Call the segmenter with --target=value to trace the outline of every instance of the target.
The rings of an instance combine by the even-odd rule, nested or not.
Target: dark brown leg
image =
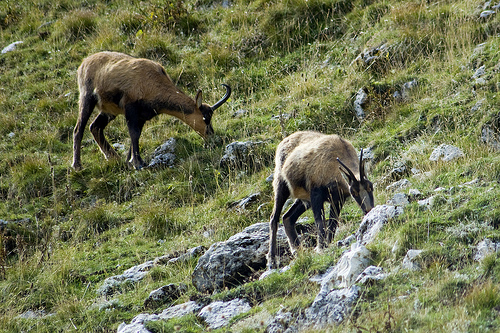
[[[93,94],[80,93],[79,110],[79,116],[76,125],[74,129],[73,138],[73,160],[72,167],[76,170],[81,170],[81,143],[86,125],[97,103],[97,100]]]

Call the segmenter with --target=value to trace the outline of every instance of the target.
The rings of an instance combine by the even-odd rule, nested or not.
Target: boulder
[[[423,251],[424,250],[417,250],[411,249],[413,250],[408,250],[407,254],[403,260],[402,267],[409,270],[417,271],[422,269],[421,265],[419,261],[421,259],[421,255]]]
[[[440,160],[445,161],[445,162],[454,160],[460,158],[464,156],[464,154],[460,148],[450,145],[445,144],[441,144],[441,145],[434,149],[429,158],[429,160],[433,161],[437,161]]]
[[[151,161],[148,166],[148,168],[161,167],[173,167],[176,157],[174,153],[175,152],[176,142],[175,138],[171,138],[160,146],[156,148],[153,154]]]
[[[174,301],[187,291],[187,286],[182,283],[178,284],[169,284],[155,290],[151,292],[147,299],[144,302],[144,308],[155,308],[160,306]]]
[[[206,306],[202,308],[198,315],[200,317],[207,323],[210,329],[217,329],[226,326],[233,317],[243,313],[250,311],[251,307],[247,301],[239,299],[234,299],[227,302],[219,301],[213,302]]]
[[[203,293],[210,293],[243,283],[255,271],[265,268],[267,261],[266,257],[269,245],[269,223],[259,223],[248,227],[241,232],[231,237],[226,241],[213,244],[199,260],[192,274],[192,281],[197,290]],[[280,227],[277,234],[278,246],[278,252],[282,258],[284,254],[289,253],[289,248],[286,236],[282,227]]]

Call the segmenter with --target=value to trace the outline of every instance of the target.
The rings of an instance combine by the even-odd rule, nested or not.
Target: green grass
[[[493,254],[480,263],[473,260],[475,246],[485,238],[500,242],[500,156],[480,140],[482,125],[499,123],[499,15],[478,21],[477,3],[469,0],[433,2],[388,0],[384,1],[361,0],[295,1],[236,0],[224,7],[221,1],[199,0],[98,1],[40,0],[0,1],[0,47],[22,40],[16,51],[0,55],[0,219],[9,221],[0,239],[9,252],[0,257],[0,332],[115,332],[119,324],[144,311],[143,302],[150,291],[168,283],[186,283],[189,291],[177,303],[200,296],[190,282],[196,260],[180,265],[157,267],[143,280],[102,305],[95,292],[105,279],[130,267],[165,254],[222,241],[253,223],[268,221],[272,206],[272,185],[264,180],[273,172],[273,151],[284,136],[298,130],[312,129],[346,136],[357,149],[371,147],[375,156],[369,175],[376,185],[375,200],[378,205],[390,198],[384,177],[398,161],[431,175],[425,178],[410,174],[407,179],[427,197],[437,194],[436,205],[426,211],[413,202],[401,217],[388,224],[370,247],[373,262],[392,274],[383,282],[362,288],[362,296],[350,318],[331,332],[374,331],[400,332],[499,331],[499,257]],[[223,93],[222,82],[234,88],[230,100],[213,115],[216,137],[208,148],[190,128],[173,117],[160,116],[147,123],[141,137],[141,154],[147,162],[156,147],[172,136],[177,140],[175,168],[133,171],[122,161],[106,162],[87,130],[82,143],[83,171],[72,171],[72,131],[77,119],[78,97],[76,70],[84,57],[102,50],[120,51],[161,62],[175,83],[191,97],[202,88],[204,101],[212,105]],[[332,246],[323,256],[304,250],[286,273],[243,285],[210,297],[221,300],[239,296],[252,300],[257,305],[247,317],[276,313],[281,307],[298,314],[311,303],[320,287],[308,280],[338,260],[343,250]],[[237,140],[264,141],[245,165],[219,166],[225,145]],[[152,323],[147,327],[154,332],[205,332],[205,325],[192,315],[178,320]],[[356,231],[363,215],[352,200],[345,205],[335,241]],[[459,146],[466,156],[452,163],[428,161],[433,148],[443,143]],[[111,143],[130,144],[125,120],[120,116],[105,129]],[[416,273],[398,269],[408,249],[425,249],[421,262],[423,271]],[[260,191],[260,201],[243,213],[228,209],[230,203]],[[355,116],[353,102],[360,87],[367,91],[366,118],[362,123]],[[366,64],[354,61],[359,54],[383,44],[387,45],[377,62]],[[406,100],[396,101],[392,95],[413,79],[419,83]],[[42,311],[49,316],[34,320],[17,317],[28,310]],[[486,67],[485,83],[476,82],[471,76],[482,65]],[[231,117],[239,109],[248,111],[244,117]],[[477,186],[459,186],[477,178]],[[272,116],[289,115],[280,121]],[[263,332],[263,327],[246,331]],[[478,111],[472,108],[483,101]],[[435,194],[437,187],[447,188]]]

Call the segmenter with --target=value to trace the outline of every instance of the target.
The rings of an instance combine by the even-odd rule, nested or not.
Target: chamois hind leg
[[[134,168],[138,170],[145,166],[145,164],[140,156],[139,147],[139,139],[142,132],[143,127],[145,123],[145,120],[139,117],[136,109],[131,106],[127,106],[125,109],[125,115],[130,136],[131,140],[131,144],[127,158],[127,162],[131,164]]]
[[[324,203],[326,201],[325,190],[322,188],[317,187],[311,189],[311,206],[313,213],[318,234],[317,245],[316,250],[319,252],[324,248],[325,244],[325,240],[326,232],[325,234]]]
[[[73,160],[72,167],[76,170],[81,170],[81,143],[86,125],[97,103],[97,98],[92,94],[80,93],[79,110],[79,114],[77,122],[74,129],[73,136]]]
[[[295,201],[288,211],[284,214],[283,219],[283,223],[284,227],[289,243],[292,253],[294,253],[300,244],[297,233],[295,227],[296,222],[299,217],[309,208],[309,205],[304,203],[301,199],[296,199]]]
[[[119,159],[119,156],[112,146],[110,146],[104,135],[104,130],[107,125],[115,118],[115,116],[103,113],[100,113],[94,120],[90,126],[90,130],[95,140],[99,146],[102,153],[103,153],[107,160],[114,159]]]
[[[286,201],[290,195],[290,191],[285,181],[281,179],[275,179],[274,184],[274,191],[275,195],[274,206],[270,221],[270,239],[268,257],[268,269],[274,269],[278,267],[276,259],[277,249],[277,235],[278,225],[281,213],[284,205]]]

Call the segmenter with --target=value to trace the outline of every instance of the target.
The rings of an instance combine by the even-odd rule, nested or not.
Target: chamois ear
[[[356,178],[352,171],[337,157],[337,161],[339,162],[340,166],[339,168],[341,172],[342,172],[346,175],[348,179],[350,184],[351,184],[356,181]]]
[[[200,108],[202,104],[202,91],[200,90],[198,90],[197,94],[195,99],[197,107]]]

